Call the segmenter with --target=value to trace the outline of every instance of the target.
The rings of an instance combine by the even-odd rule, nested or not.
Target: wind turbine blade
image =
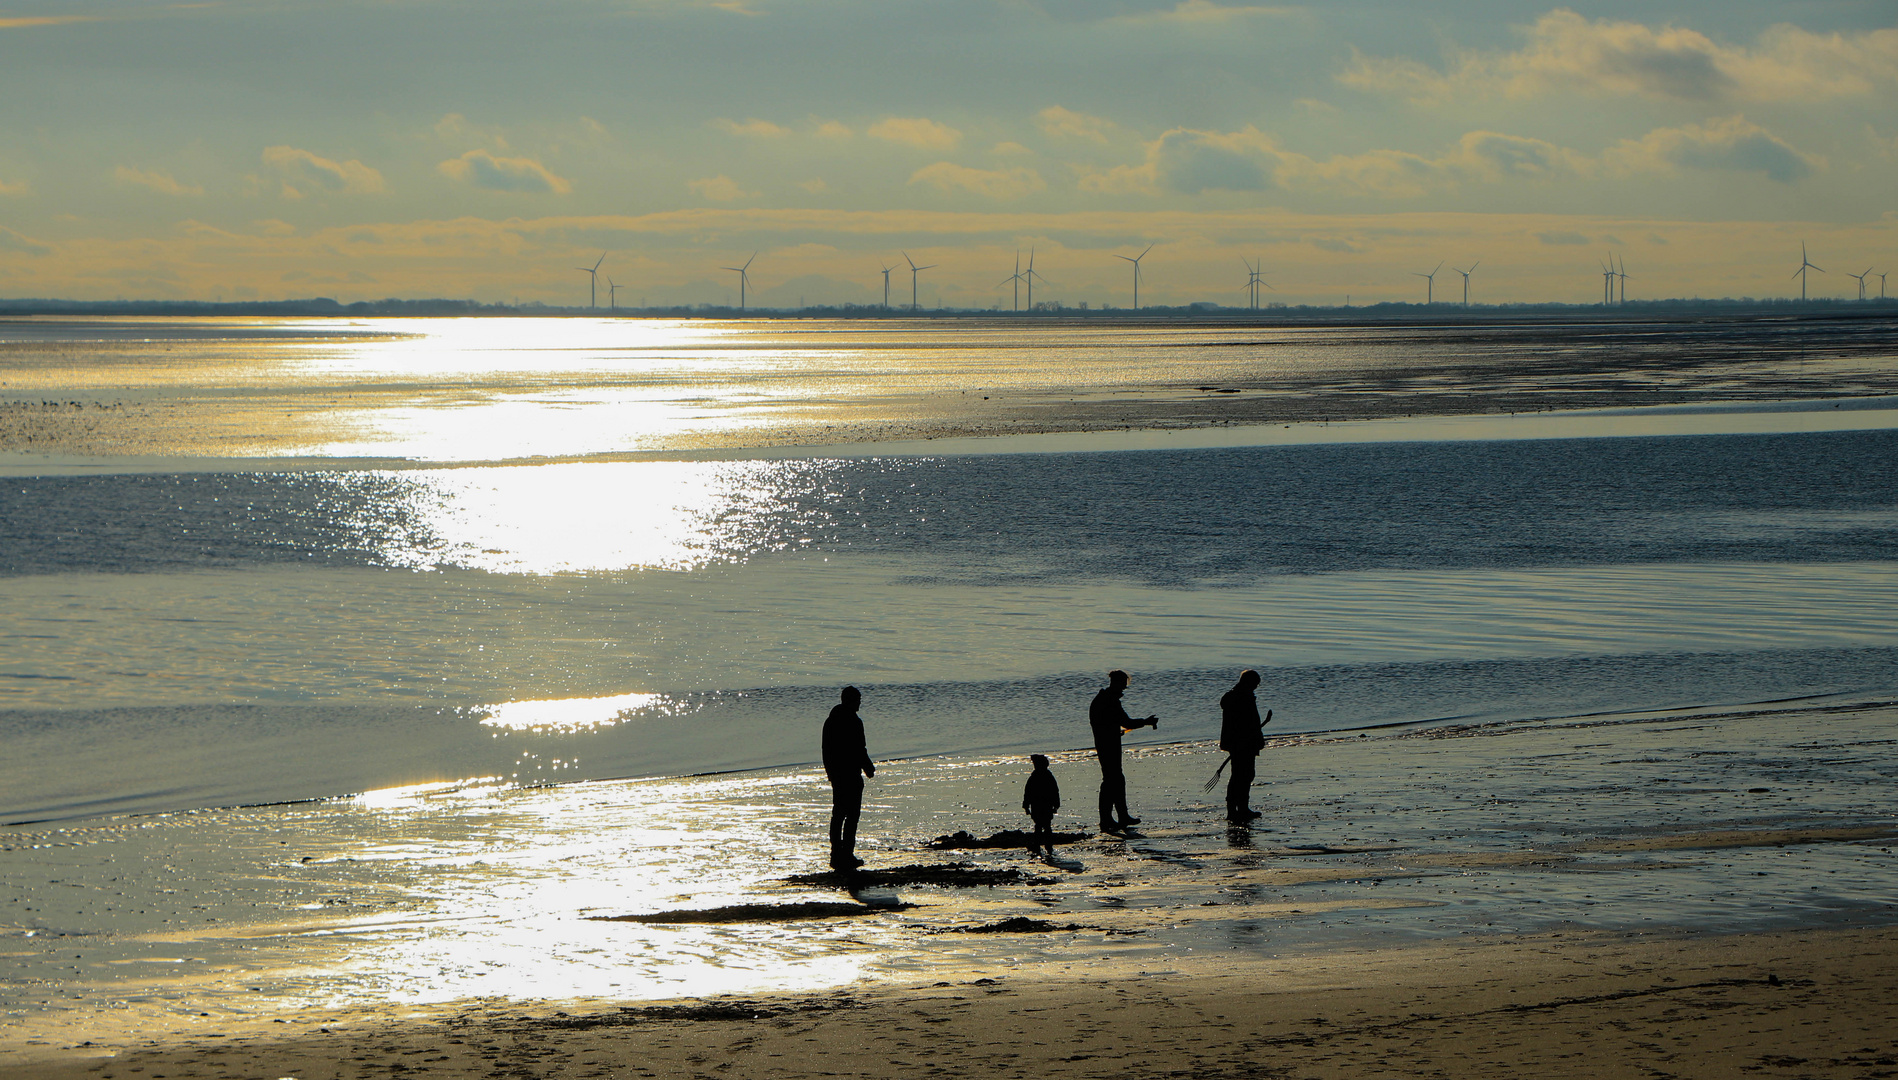
[[[1156,246],[1157,242],[1149,244],[1147,248],[1146,247],[1138,258],[1143,259],[1147,253],[1151,251],[1154,246]]]
[[[599,266],[603,263],[606,254],[603,250],[602,256],[597,260],[592,269],[597,270]]]
[[[1480,266],[1480,259],[1475,263],[1473,263],[1472,267],[1464,273],[1473,273],[1474,269]]]
[[[1126,261],[1137,263],[1138,259],[1116,254],[1115,257],[1120,258]]]
[[[753,256],[744,264],[744,268],[748,269],[749,265],[755,260],[757,253],[755,250]]]
[[[916,265],[906,252],[902,252],[906,261],[913,270],[917,269]]]

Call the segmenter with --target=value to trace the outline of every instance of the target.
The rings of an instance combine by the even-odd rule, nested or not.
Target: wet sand
[[[498,1006],[337,1028],[303,1017],[273,1036],[206,1033],[169,1045],[94,1047],[0,1069],[19,1080],[239,1077],[347,1078],[384,1075],[454,1077],[932,1077],[936,1076],[1061,1077],[1881,1077],[1897,1072],[1898,930],[1880,929],[1721,936],[1542,935],[1337,953],[1288,961],[1183,962],[1174,969],[1086,981],[965,978],[912,987],[552,1011]]]
[[[46,331],[32,320],[0,320],[0,455],[256,459],[305,457],[485,461],[653,452],[692,452],[967,438],[1519,413],[1696,403],[1871,397],[1898,393],[1898,360],[1888,319],[1686,323],[1303,328],[1193,324],[1133,327],[987,322],[873,326],[804,321],[440,319],[256,320],[77,320]]]

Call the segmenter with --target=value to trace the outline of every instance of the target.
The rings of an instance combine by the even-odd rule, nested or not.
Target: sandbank
[[[1898,1072],[1898,929],[1854,929],[1727,935],[1554,934],[1419,944],[1401,948],[1240,961],[1211,957],[1184,960],[1173,968],[1084,981],[982,976],[976,971],[928,985],[624,1006],[605,1001],[530,1010],[482,1002],[430,1015],[338,1027],[310,1015],[285,1023],[283,1034],[216,1034],[116,1047],[90,1046],[0,1067],[0,1075],[26,1080],[292,1076],[302,1080],[386,1075],[452,1077],[896,1077],[952,1075],[1076,1077],[1880,1077]]]

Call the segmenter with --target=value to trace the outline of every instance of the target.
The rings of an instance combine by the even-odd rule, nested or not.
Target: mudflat
[[[921,986],[625,1006],[599,1001],[554,1012],[484,1007],[348,1027],[300,1017],[280,1035],[207,1033],[159,1043],[81,1049],[1,1068],[0,1075],[27,1080],[293,1076],[301,1080],[391,1075],[453,1077],[906,1077],[952,1075],[1078,1077],[1877,1077],[1898,1074],[1898,929],[1847,929],[1732,935],[1543,934],[1240,961],[1207,956],[1168,970],[1093,980],[975,979]]]

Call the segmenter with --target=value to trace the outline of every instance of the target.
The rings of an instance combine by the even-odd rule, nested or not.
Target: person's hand
[[[867,777],[874,777],[876,769],[873,763],[866,763],[864,767],[864,772]]]

